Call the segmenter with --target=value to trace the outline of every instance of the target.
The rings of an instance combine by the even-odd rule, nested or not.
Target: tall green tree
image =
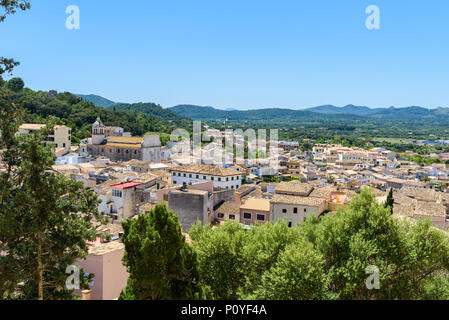
[[[202,291],[199,282],[199,276],[197,268],[197,257],[191,246],[186,243],[185,238],[181,231],[181,226],[176,215],[163,205],[159,205],[147,215],[141,215],[136,219],[129,219],[122,222],[124,232],[123,239],[125,250],[123,261],[127,268],[129,275],[126,289],[122,293],[119,299],[126,300],[130,299],[143,300],[202,299]]]
[[[325,267],[330,278],[330,290],[342,299],[423,299],[424,283],[436,275],[449,270],[449,239],[447,233],[432,227],[430,221],[421,221],[398,219],[392,216],[389,208],[377,203],[375,196],[368,188],[364,188],[359,196],[353,199],[348,209],[341,211],[334,217],[326,217],[313,229],[307,230],[315,235],[308,239],[313,239],[314,247],[322,254],[326,261]],[[370,266],[377,268],[379,272],[380,288],[370,290],[366,284]]]
[[[393,196],[393,190],[391,187],[385,203],[384,206],[390,210],[391,214],[393,214],[394,199]]]
[[[21,114],[20,108],[8,101],[8,93],[3,90],[1,94],[0,129],[0,149],[4,149],[1,160],[5,170],[0,175],[0,252],[0,295],[6,298],[37,299],[59,299],[72,297],[70,290],[65,290],[66,268],[80,258],[85,258],[89,250],[86,241],[96,239],[96,234],[92,219],[103,221],[97,211],[98,201],[94,193],[83,188],[82,184],[69,180],[64,176],[50,169],[56,159],[52,145],[45,146],[43,142],[53,129],[55,122],[51,120],[46,128],[28,135],[16,136]]]

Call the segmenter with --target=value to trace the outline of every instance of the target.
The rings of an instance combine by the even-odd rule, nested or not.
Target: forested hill
[[[170,133],[179,126],[174,123],[167,122],[164,118],[157,115],[138,114],[134,112],[121,111],[99,107],[90,102],[84,100],[73,94],[67,92],[61,93],[54,91],[47,92],[41,91],[34,91],[24,87],[23,81],[19,78],[14,78],[2,85],[13,91],[10,96],[15,104],[24,108],[26,113],[25,118],[25,122],[34,123],[44,123],[46,118],[50,116],[54,116],[60,119],[62,123],[71,127],[73,132],[73,142],[78,142],[79,140],[90,136],[91,132],[91,126],[99,116],[104,124],[110,126],[119,126],[130,132],[136,136],[141,136],[148,132],[163,132]]]
[[[287,121],[334,121],[365,121],[369,122],[374,121],[392,120],[403,121],[419,121],[428,120],[432,122],[445,122],[449,121],[449,108],[443,108],[429,109],[415,106],[402,108],[377,108],[373,109],[350,105],[343,107],[336,107],[331,105],[321,106],[303,110],[281,109],[275,108],[240,111],[235,110],[229,111],[219,110],[212,107],[204,107],[192,105],[178,105],[169,109],[179,114],[197,120],[219,120],[262,121],[272,120]]]
[[[275,108],[266,109],[250,110],[243,111],[239,110],[232,110],[228,111],[216,109],[212,107],[204,107],[192,105],[179,105],[169,109],[175,112],[186,117],[196,120],[220,120],[241,121],[295,121],[293,120],[310,121],[341,120],[347,119],[347,115],[331,114],[327,115],[305,110],[279,109]],[[361,117],[351,116],[352,119],[364,119]]]
[[[90,95],[76,94],[77,96],[86,101],[91,102],[98,106],[106,108],[116,104],[118,103],[115,102],[100,96],[96,95]]]
[[[156,117],[165,123],[178,126],[183,128],[192,126],[192,120],[188,118],[178,114],[171,110],[162,108],[161,106],[153,103],[137,103],[131,104],[122,103],[111,106],[107,109],[112,110],[130,112],[137,114],[143,114]]]

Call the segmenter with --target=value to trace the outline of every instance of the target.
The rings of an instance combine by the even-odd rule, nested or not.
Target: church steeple
[[[104,142],[105,138],[105,127],[103,123],[101,121],[100,117],[97,117],[96,121],[92,126],[92,144],[97,145],[101,144]]]

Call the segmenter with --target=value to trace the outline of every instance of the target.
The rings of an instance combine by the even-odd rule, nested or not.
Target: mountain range
[[[154,115],[176,123],[182,122],[186,123],[187,119],[209,121],[207,120],[252,121],[293,121],[297,120],[308,121],[332,121],[347,120],[356,121],[371,120],[420,121],[426,120],[433,121],[449,121],[449,108],[441,108],[429,109],[417,106],[413,106],[400,108],[393,107],[385,108],[370,108],[365,106],[347,105],[342,107],[338,107],[333,105],[325,105],[303,109],[290,109],[272,108],[245,110],[237,110],[232,108],[220,109],[209,106],[187,105],[179,105],[169,108],[162,108],[161,106],[151,103],[142,103],[128,104],[116,103],[108,99],[95,95],[76,95],[83,99],[92,102],[97,105],[107,108],[114,108],[121,111],[132,111],[149,115]]]

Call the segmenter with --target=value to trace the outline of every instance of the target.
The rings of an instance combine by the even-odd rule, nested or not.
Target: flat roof
[[[259,198],[250,198],[245,201],[245,202],[240,208],[245,210],[252,210],[265,211],[269,212],[270,210],[270,201],[269,199]]]

